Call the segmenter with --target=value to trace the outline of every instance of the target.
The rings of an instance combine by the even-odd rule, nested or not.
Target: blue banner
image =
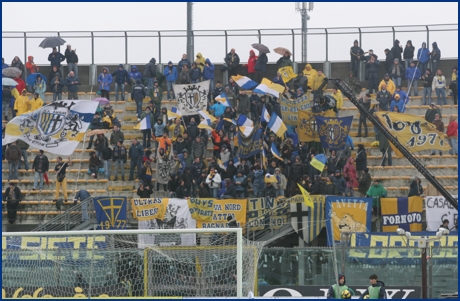
[[[435,232],[417,232],[411,233],[411,239],[408,241],[405,236],[401,236],[396,233],[377,232],[371,233],[356,233],[351,235],[350,244],[350,248],[347,253],[347,260],[357,262],[364,264],[384,264],[388,263],[397,264],[421,264],[421,253],[422,249],[418,247],[418,238],[424,237],[435,238]],[[429,242],[429,247],[431,247],[430,257],[436,264],[447,263],[451,263],[455,264],[458,256],[458,239],[457,232]]]
[[[341,232],[349,232],[353,233],[360,232],[370,232],[371,228],[372,198],[339,197],[333,196],[326,196],[326,226],[328,242],[328,246],[331,246],[333,241],[339,242],[341,238]]]
[[[319,137],[323,148],[331,150],[341,150],[345,148],[347,138],[349,133],[353,118],[353,116],[342,117],[340,118],[323,117],[315,116],[316,120]]]
[[[260,153],[261,151],[262,142],[261,141],[261,137],[262,129],[258,129],[253,132],[252,136],[247,138],[240,132],[239,131],[238,137],[238,141],[239,157],[243,159],[245,159],[256,155]]]
[[[98,227],[96,228],[99,230],[122,229],[127,229],[127,197],[114,197],[104,196],[102,197],[94,197],[94,205],[96,213]]]

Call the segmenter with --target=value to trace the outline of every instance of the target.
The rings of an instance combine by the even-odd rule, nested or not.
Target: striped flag
[[[245,126],[240,126],[239,128],[241,133],[245,136],[248,137],[250,137],[251,134],[254,128],[255,127]]]
[[[327,159],[324,154],[318,154],[317,156],[316,154],[310,162],[311,167],[312,166],[321,172],[323,171],[326,163]]]
[[[276,144],[272,142],[271,147],[271,152],[274,157],[282,161],[284,161],[281,157],[280,153],[276,146]]]
[[[266,109],[265,104],[263,107],[261,119],[261,122],[267,122],[267,124],[270,120],[270,116],[267,110]]]
[[[237,126],[237,122],[235,120],[227,118],[223,118],[223,120],[227,121],[235,125],[236,126]]]
[[[253,127],[254,125],[252,120],[248,118],[243,114],[240,114],[237,121],[238,126],[248,126]]]
[[[221,169],[226,170],[226,165],[224,165],[224,163],[220,160],[222,159],[217,159],[217,162],[218,164]]]
[[[245,76],[237,75],[235,76],[231,76],[231,77],[237,84],[239,86],[243,89],[247,89],[245,90],[251,89],[257,86],[258,84],[258,83]]]
[[[149,116],[145,117],[138,123],[138,124],[134,126],[134,129],[142,130],[151,129],[151,124]]]
[[[206,129],[210,131],[212,131],[213,130],[211,126],[210,120],[207,120],[205,119],[201,121],[201,122],[197,127],[201,129]]]
[[[285,87],[278,84],[276,84],[269,80],[265,78],[264,78],[261,83],[252,91],[259,94],[268,94],[272,95],[279,98],[279,94],[284,92],[285,91]]]
[[[226,93],[223,93],[221,94],[215,98],[215,100],[227,107],[231,107],[230,102],[229,104],[228,99]]]
[[[262,147],[261,157],[262,163],[263,168],[266,170],[268,169],[268,161],[266,157],[266,155],[265,148]]]
[[[315,195],[311,196],[313,203],[313,207],[306,206],[302,195],[298,195],[285,201],[290,203],[291,221],[291,225],[298,234],[305,242],[309,243],[315,239],[319,234],[321,230],[325,225],[324,214],[325,216],[325,196],[321,195]]]
[[[268,127],[279,137],[283,137],[284,133],[288,130],[287,129],[282,120],[277,115],[274,111],[268,123],[267,127]]]
[[[182,117],[182,113],[181,112],[178,108],[174,107],[172,107],[170,111],[169,109],[167,112],[168,120],[177,119],[175,118],[180,118]]]
[[[216,121],[217,119],[206,111],[199,111],[199,114],[206,120],[210,120],[211,122],[211,123]]]

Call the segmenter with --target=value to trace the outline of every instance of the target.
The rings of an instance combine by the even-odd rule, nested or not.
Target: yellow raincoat
[[[203,72],[205,64],[205,59],[201,53],[200,51],[196,56],[195,62],[197,65],[201,70],[201,72]]]
[[[311,89],[312,88],[314,80],[317,75],[317,71],[315,69],[314,70],[310,64],[306,64],[306,65],[303,71],[303,74],[307,77],[308,81],[308,85]]]
[[[27,112],[29,108],[29,103],[30,101],[28,97],[21,94],[16,98],[14,106],[14,110],[16,110],[17,111],[16,116],[19,116]],[[25,91],[25,90],[26,89],[22,90]]]

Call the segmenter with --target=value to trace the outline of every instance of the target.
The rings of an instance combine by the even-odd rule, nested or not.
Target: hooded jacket
[[[400,63],[402,60],[401,55],[403,51],[402,47],[399,44],[399,40],[395,40],[394,43],[394,44],[390,51],[393,55],[394,59],[398,58]]]
[[[141,80],[139,79],[137,79],[135,84],[132,89],[131,95],[131,99],[137,102],[142,102],[143,100],[146,96],[145,86],[141,84]]]
[[[423,188],[421,184],[421,183],[418,182],[418,178],[416,178],[411,181],[409,190],[408,197],[415,196],[421,196],[423,193]]]
[[[424,64],[427,63],[430,59],[429,50],[426,46],[426,42],[423,42],[422,45],[422,47],[418,49],[417,56],[417,60],[419,60],[419,62]]]
[[[105,70],[108,72],[104,75],[103,71],[99,76],[98,79],[99,86],[99,90],[103,90],[110,91],[110,86],[113,81],[112,75],[111,75],[109,70],[107,67],[103,67],[102,70],[106,69]]]
[[[205,63],[205,59],[201,53],[200,51],[199,53],[197,53],[196,57],[195,62],[197,65],[201,70],[202,73],[204,70]]]
[[[414,56],[415,48],[412,44],[412,41],[410,40],[408,40],[404,49],[403,56],[404,59],[413,59]],[[410,44],[410,46],[407,46],[407,44]]]
[[[359,184],[358,188],[358,192],[364,195],[366,195],[367,191],[368,191],[371,184],[371,177],[369,173],[365,173],[359,178],[358,182]]]
[[[348,179],[346,181],[347,183],[347,188],[357,188],[358,186],[358,179],[356,169],[354,165],[354,163],[352,163],[353,158],[349,157],[347,163],[344,167],[343,172],[343,176]]]
[[[367,155],[365,150],[364,147],[358,146],[358,153],[356,159],[356,170],[360,171],[363,170],[367,168]]]
[[[215,69],[215,65],[213,65],[209,59],[208,57],[205,61],[205,64],[203,74],[203,79],[205,80],[214,79],[215,75],[214,74]],[[206,66],[207,63],[210,66]]]
[[[430,55],[433,62],[440,60],[441,56],[441,52],[439,48],[438,47],[437,42],[433,42],[432,45],[433,48]],[[433,71],[436,72],[436,70]]]
[[[307,84],[309,84],[310,88],[312,84],[313,86],[314,79],[315,79],[317,75],[317,71],[316,70],[312,68],[311,64],[306,64],[306,65],[303,71],[304,75],[308,78]]]
[[[247,182],[247,178],[244,174],[240,177],[237,176],[239,175],[235,175],[233,178],[233,182],[235,185],[236,192],[237,191],[245,191],[248,181]],[[240,182],[241,184],[236,185],[237,182]]]
[[[414,67],[408,66],[408,67],[405,72],[405,78],[409,81],[413,79],[415,80],[419,80],[421,76],[421,72],[419,68],[415,66]]]
[[[17,98],[14,104],[14,110],[18,111],[16,115],[19,116],[27,112],[30,101],[26,94],[26,96],[23,96],[22,94],[22,90],[21,93]],[[24,88],[23,91],[26,91]]]
[[[133,65],[131,68],[131,73],[130,71],[129,76],[130,80],[135,80],[133,81],[142,80],[142,75],[138,70],[136,65]]]
[[[156,65],[156,59],[154,58],[152,58],[146,66],[145,65],[143,76],[146,78],[155,78],[156,76],[156,68],[155,63]]]
[[[34,111],[39,109],[39,108],[43,107],[44,103],[42,99],[39,97],[36,99],[34,99],[30,100],[30,111]]]
[[[28,70],[30,74],[33,74],[39,72],[39,68],[37,67],[33,61],[33,56],[28,56],[28,60],[25,65],[27,70]]]
[[[26,90],[26,84],[22,78],[20,77],[16,77],[18,78],[14,78],[14,81],[18,82],[17,83],[16,88],[18,92],[23,91],[25,88]]]
[[[386,197],[387,195],[387,193],[384,187],[379,183],[380,184],[375,185],[371,185],[366,194],[367,196],[372,197]]]
[[[163,73],[166,78],[167,81],[170,82],[175,82],[177,79],[178,75],[177,68],[174,66],[169,67],[169,62],[168,65],[164,67],[164,71]],[[169,72],[171,69],[171,73]]]
[[[222,181],[219,173],[215,172],[217,173],[211,174],[213,175],[209,174],[208,175],[206,179],[205,183],[208,184],[209,188],[214,189],[219,188]]]
[[[335,176],[331,178],[332,182],[333,182],[336,184],[337,190],[340,196],[343,193],[345,193],[347,187],[347,183],[341,174],[339,177]]]
[[[265,53],[261,53],[259,57],[257,59],[254,68],[255,71],[264,72],[266,71],[266,68],[268,61],[267,55]]]
[[[450,121],[447,128],[447,132],[446,133],[448,138],[453,137],[457,137],[458,135],[458,124],[455,116],[452,116],[450,119]]]
[[[258,56],[256,56],[254,51],[252,50],[250,50],[250,56],[248,60],[248,64],[244,66],[248,68],[248,73],[251,74],[255,73],[256,72],[254,68],[255,67]]]
[[[65,56],[61,53],[59,52],[53,53],[55,52],[51,52],[48,57],[48,61],[50,61],[50,65],[60,67],[61,63],[61,62],[65,60]],[[54,54],[54,59],[53,57]]]
[[[392,96],[395,92],[396,91],[396,87],[394,83],[391,79],[391,78],[387,81],[384,80],[386,79],[382,79],[382,80],[379,84],[378,90],[381,91],[384,84],[386,85],[386,89]]]
[[[264,176],[264,171],[261,169],[254,171],[253,188],[255,188],[260,191],[263,191],[264,187],[265,189]]]
[[[355,46],[353,45],[350,49],[350,51],[351,61],[355,61],[358,60],[358,55],[359,57],[360,55],[360,59],[359,60],[362,60],[364,55],[364,53],[360,46]],[[359,41],[356,40],[354,43]]]
[[[120,85],[125,83],[129,82],[129,76],[128,72],[124,69],[122,64],[119,64],[117,69],[111,75],[116,77],[115,82]],[[122,70],[118,69],[121,68],[122,68]]]
[[[238,102],[237,113],[240,114],[247,114],[250,110],[250,102],[249,97],[246,93],[244,94],[238,94],[238,96],[236,98]]]

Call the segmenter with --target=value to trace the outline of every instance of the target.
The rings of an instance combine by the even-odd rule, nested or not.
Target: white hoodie
[[[218,188],[220,188],[221,181],[222,183],[221,177],[219,173],[215,173],[213,178],[213,182],[211,184],[211,174],[208,175],[205,182],[208,184],[211,189]]]
[[[435,75],[433,79],[432,85],[432,89],[434,92],[435,88],[445,88],[446,86],[446,80],[444,76],[443,75],[439,76],[440,75]]]

